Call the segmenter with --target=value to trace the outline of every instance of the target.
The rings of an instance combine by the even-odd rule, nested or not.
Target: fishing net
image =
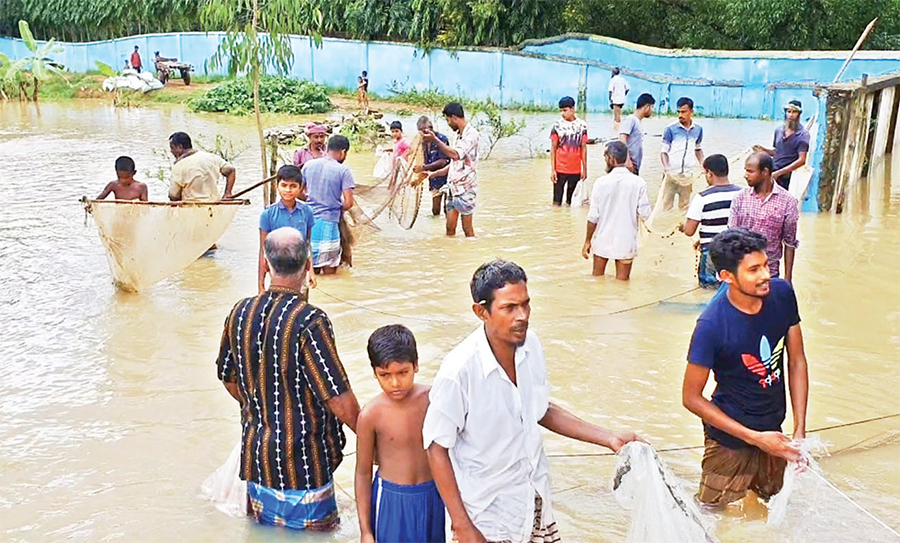
[[[801,440],[797,440],[793,443],[800,448],[802,456],[800,462],[789,462],[785,472],[781,491],[770,499],[766,504],[769,510],[767,524],[776,527],[781,526],[784,522],[787,515],[788,503],[795,487],[801,479],[809,478],[812,472],[821,473],[818,463],[813,459],[811,452],[825,452],[825,447],[817,436]]]
[[[663,463],[651,446],[640,442],[633,442],[625,445],[618,453],[613,489],[616,499],[622,507],[632,512],[632,521],[626,539],[626,543],[692,543],[703,542],[712,543],[716,540],[693,499],[680,485],[678,480]]]
[[[654,234],[663,235],[671,233],[685,219],[687,202],[683,203],[685,206],[682,210],[680,201],[674,205],[666,202],[666,179],[663,175],[655,204],[650,217],[646,223],[647,228]],[[694,175],[681,180],[686,185],[690,184],[692,196],[709,187],[702,170]],[[734,171],[736,165],[742,164],[752,152],[752,148],[748,148],[730,159],[730,169]],[[741,184],[742,176],[732,174],[731,181],[735,184]]]
[[[237,442],[226,462],[207,478],[201,486],[201,496],[213,502],[217,509],[232,517],[244,517],[247,513],[247,486],[245,481],[241,480],[239,475],[241,454],[241,443]]]
[[[400,226],[406,229],[412,229],[418,216],[424,190],[425,175],[414,171],[415,167],[424,165],[424,149],[421,136],[417,134],[410,145],[410,150],[403,156],[397,158],[389,176],[385,177],[376,177],[372,185],[358,184],[355,193],[367,208],[360,210],[359,216],[355,218],[359,224],[372,224],[377,217],[387,210],[389,217],[397,221]],[[384,167],[377,164],[372,174],[383,173]],[[386,155],[382,150],[379,164]]]

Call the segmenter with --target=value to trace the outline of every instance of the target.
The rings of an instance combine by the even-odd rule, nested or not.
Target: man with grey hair
[[[444,193],[441,189],[447,183],[447,167],[450,161],[435,142],[424,144],[424,164],[413,169],[417,173],[425,173],[429,182],[429,186],[432,196],[432,210],[433,216],[439,216],[442,208]],[[421,133],[433,131],[433,126],[429,117],[422,115],[417,122],[417,130]],[[435,136],[443,143],[449,146],[449,139],[444,135],[435,131]]]
[[[605,153],[608,174],[598,179],[593,188],[590,200],[590,209],[587,219],[586,236],[581,255],[586,259],[593,257],[592,274],[596,276],[604,275],[607,264],[610,259],[615,260],[616,278],[622,280],[629,280],[634,258],[638,251],[638,219],[648,220],[651,212],[651,206],[647,195],[646,182],[627,169],[628,149],[625,143],[618,141],[608,144]]]
[[[264,243],[264,254],[271,272],[271,285],[263,294],[238,301],[226,320],[217,363],[217,375],[228,391],[240,404],[242,430],[240,478],[247,482],[248,513],[262,524],[278,525],[301,530],[330,530],[339,523],[332,475],[343,459],[342,450],[346,442],[342,425],[346,423],[354,432],[360,408],[337,353],[332,326],[326,313],[302,300],[301,289],[311,260],[304,234],[292,227],[283,227],[270,232]]]

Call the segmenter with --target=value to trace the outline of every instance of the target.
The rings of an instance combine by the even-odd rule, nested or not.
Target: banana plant
[[[62,47],[58,46],[53,38],[41,46],[35,39],[26,21],[20,19],[19,24],[20,35],[31,55],[12,62],[5,71],[4,81],[18,86],[21,99],[27,99],[25,89],[28,82],[32,82],[32,98],[34,102],[38,102],[39,89],[41,82],[57,76],[64,78],[64,72],[50,57],[54,54],[63,51]]]
[[[5,82],[5,78],[11,64],[9,59],[5,54],[0,54],[0,97],[3,101],[7,101],[9,99],[4,87],[2,83]]]

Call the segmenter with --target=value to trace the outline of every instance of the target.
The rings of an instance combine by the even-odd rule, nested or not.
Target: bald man
[[[290,226],[269,232],[264,244],[264,252],[271,274],[271,285],[263,294],[237,302],[225,324],[217,365],[219,378],[241,407],[243,460],[239,477],[247,482],[249,513],[261,524],[279,525],[301,530],[330,530],[339,523],[332,475],[341,463],[346,442],[343,423],[354,431],[360,408],[338,356],[331,323],[324,311],[303,301],[301,291],[309,263],[309,249],[303,234]]]

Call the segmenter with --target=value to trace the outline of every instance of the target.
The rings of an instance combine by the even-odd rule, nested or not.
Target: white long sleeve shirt
[[[647,194],[646,182],[640,177],[631,173],[624,165],[615,168],[608,174],[598,179],[594,185],[590,200],[590,209],[587,220],[597,225],[591,241],[592,254],[603,258],[620,260],[634,258],[638,252],[638,216],[647,221],[651,212],[651,206]]]
[[[489,541],[527,542],[530,538],[534,520],[535,493],[543,499],[543,521],[546,526],[551,522],[549,463],[544,451],[541,430],[538,424],[549,408],[549,386],[542,347],[535,333],[529,330],[524,344],[516,350],[515,358],[517,386],[513,384],[494,356],[482,325],[446,356],[429,393],[430,403],[424,422],[423,437],[425,449],[434,442],[448,449],[462,499],[472,522]]]

